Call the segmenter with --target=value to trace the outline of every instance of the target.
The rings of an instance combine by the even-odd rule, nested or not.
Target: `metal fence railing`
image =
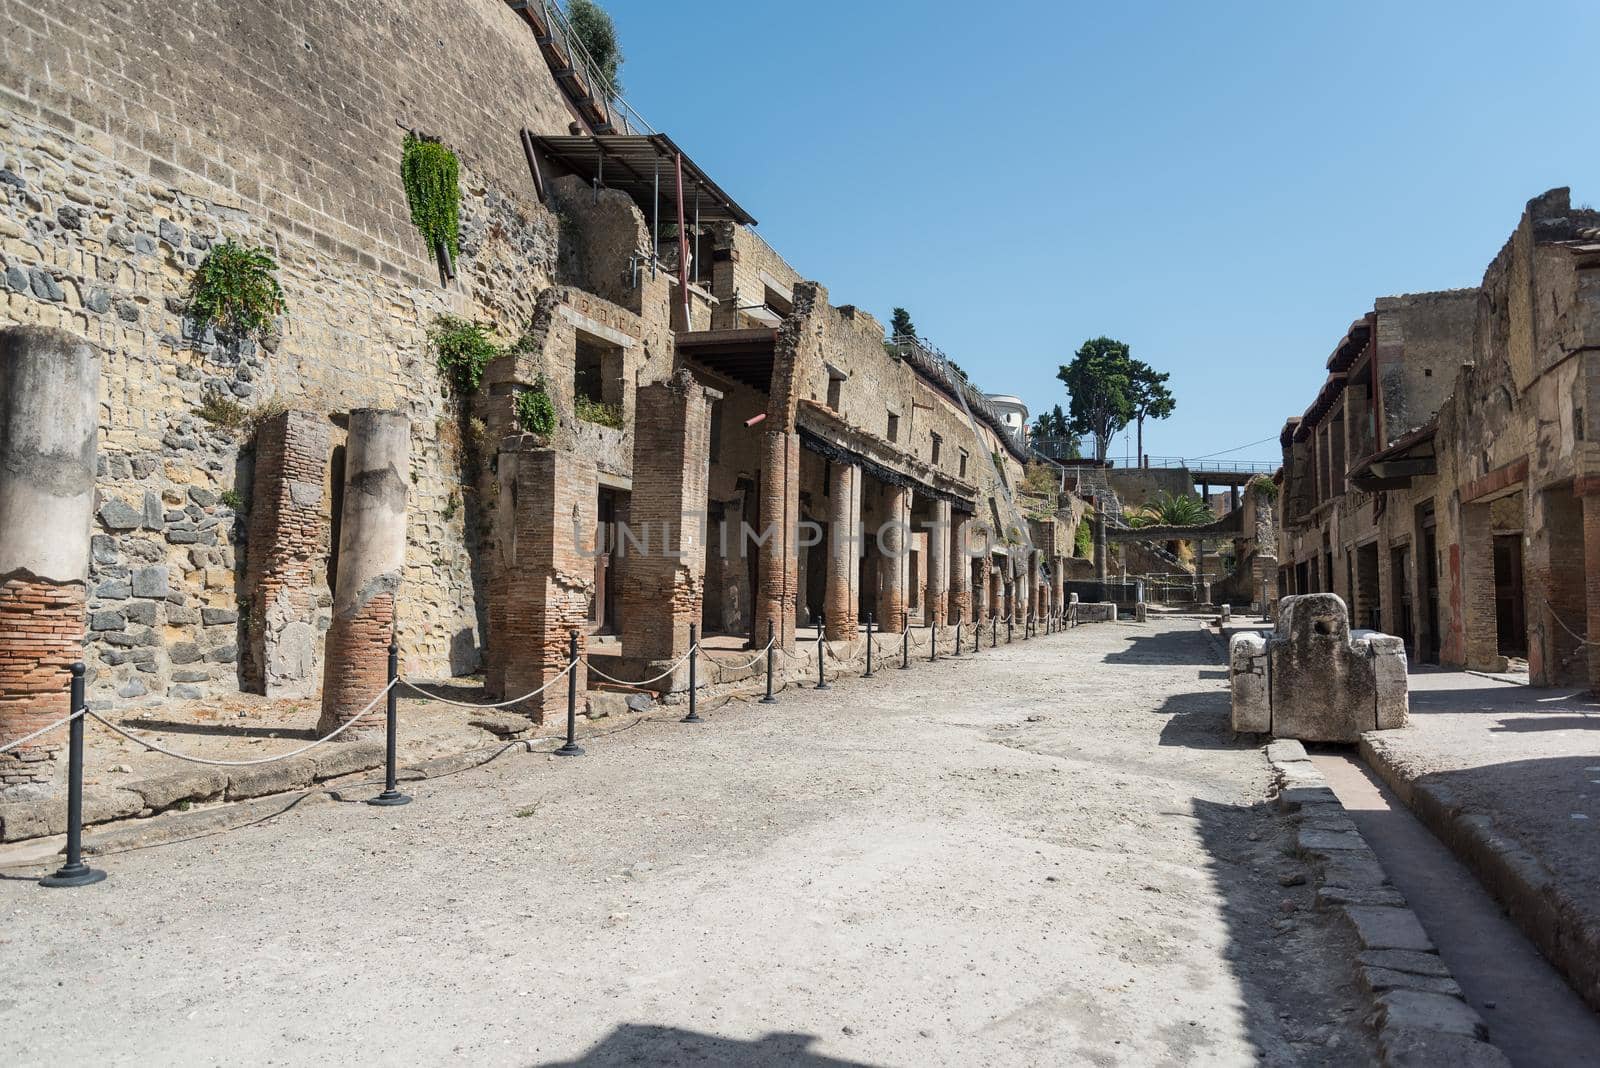
[[[612,80],[606,77],[573,28],[567,13],[559,0],[506,0],[513,10],[532,13],[549,36],[538,41],[542,48],[559,62],[565,60],[577,75],[593,104],[611,128],[609,132],[621,134],[653,134],[657,132],[622,96]]]

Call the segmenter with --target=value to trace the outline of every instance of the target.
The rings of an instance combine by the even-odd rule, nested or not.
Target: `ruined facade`
[[[1511,658],[1526,658],[1530,679],[1536,685],[1600,685],[1600,661],[1585,636],[1600,632],[1600,589],[1593,577],[1600,554],[1600,502],[1594,499],[1600,452],[1585,432],[1585,416],[1600,395],[1600,213],[1571,207],[1567,189],[1557,189],[1530,201],[1516,230],[1475,289],[1383,299],[1342,338],[1329,362],[1329,379],[1310,408],[1282,431],[1284,520],[1279,579],[1288,593],[1335,592],[1350,604],[1353,624],[1402,636],[1414,659],[1482,670],[1505,670]]]
[[[378,691],[391,639],[408,675],[484,674],[489,692],[512,697],[535,689],[565,667],[572,645],[618,677],[646,679],[686,650],[690,628],[757,646],[813,625],[848,641],[869,616],[881,630],[1059,607],[1060,556],[1072,542],[1016,502],[1026,456],[981,395],[920,346],[887,349],[880,324],[804,279],[755,233],[752,220],[664,136],[606,132],[541,49],[536,6],[432,0],[381,10],[337,0],[310,9],[136,0],[93,20],[40,23],[33,8],[0,0],[0,29],[23,46],[8,54],[0,116],[0,327],[49,327],[51,344],[87,344],[99,366],[80,386],[97,417],[82,574],[64,574],[61,606],[8,586],[7,609],[44,621],[56,607],[76,621],[49,623],[87,663],[90,707],[123,708],[251,690],[273,697],[322,699],[325,725],[349,719]],[[195,271],[223,240],[270,251],[287,309],[266,332],[233,336],[189,315]],[[448,276],[411,222],[399,170],[407,130],[443,141],[461,157],[461,244]],[[444,313],[484,324],[503,352],[467,390],[440,369],[428,331]],[[0,742],[35,720],[27,665],[0,678]],[[530,391],[548,396],[555,426],[527,434],[517,406]],[[870,536],[811,538],[803,521]],[[523,710],[542,716],[561,696],[549,690]]]

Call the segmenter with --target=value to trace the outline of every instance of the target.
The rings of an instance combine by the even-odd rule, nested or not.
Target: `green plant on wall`
[[[585,421],[621,430],[623,424],[623,418],[621,404],[609,404],[581,396],[576,399],[575,413],[579,419]]]
[[[1275,481],[1267,475],[1256,475],[1248,484],[1248,488],[1267,501],[1274,501],[1278,497],[1279,489]]]
[[[432,253],[443,245],[452,257],[459,256],[459,214],[460,210],[459,161],[455,153],[442,143],[407,133],[403,146],[402,175],[413,222],[422,234]]]
[[[439,371],[457,395],[471,394],[479,388],[484,370],[492,360],[502,354],[502,349],[494,342],[487,325],[450,314],[440,314],[428,330],[429,341],[434,348]]]
[[[1079,523],[1074,534],[1074,556],[1080,558],[1089,558],[1093,553],[1093,533],[1091,521],[1087,518],[1083,518]]]
[[[197,324],[210,325],[237,336],[261,335],[270,332],[286,305],[276,274],[278,264],[265,248],[241,246],[229,240],[214,245],[199,267],[191,284],[188,313]]]
[[[515,400],[515,412],[517,424],[523,432],[547,438],[555,430],[557,423],[557,413],[548,392],[545,379],[541,376],[532,387],[518,394]]]

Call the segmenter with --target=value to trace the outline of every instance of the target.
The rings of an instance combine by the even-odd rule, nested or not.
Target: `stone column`
[[[64,331],[37,327],[14,327],[0,331],[0,744],[19,738],[69,714],[70,666],[82,658],[91,524],[95,490],[100,358],[93,345]],[[50,791],[66,727],[0,756],[0,799],[42,798]]]
[[[1097,506],[1093,514],[1092,527],[1094,538],[1094,562],[1097,582],[1103,586],[1106,585],[1108,572],[1108,554],[1106,528],[1097,501]]]
[[[780,647],[792,651],[794,646],[797,587],[798,526],[800,463],[798,435],[792,431],[770,430],[764,434],[764,460],[761,471],[759,516],[761,527],[754,535],[758,540],[758,574],[751,640],[755,646],[766,644],[769,624],[774,625]]]
[[[631,666],[645,669],[638,679],[656,675],[689,651],[689,627],[702,619],[709,469],[710,409],[721,394],[700,385],[687,370],[681,370],[671,379],[637,389],[633,480],[629,519],[636,535],[649,542],[642,554],[628,558],[621,582],[624,655]],[[670,679],[674,689],[689,673],[685,664]]]
[[[927,603],[926,619],[934,626],[944,626],[950,615],[947,599],[950,579],[951,507],[949,500],[938,499],[933,502],[932,519],[928,526],[928,549],[926,593]]]
[[[909,545],[911,506],[911,490],[906,487],[886,484],[883,488],[883,525],[877,534],[882,557],[878,571],[877,614],[879,629],[887,633],[899,633],[905,628],[907,621],[907,592],[909,580]]]
[[[563,453],[540,445],[530,436],[517,436],[503,443],[499,455],[500,501],[497,522],[502,571],[495,584],[499,608],[492,616],[489,650],[491,692],[501,700],[519,697],[550,684],[541,694],[515,707],[542,723],[565,716],[566,680],[552,683],[568,664],[570,634],[578,632],[580,658],[585,654],[590,600],[593,591],[598,511],[597,471],[593,459],[581,453]],[[587,690],[586,665],[581,661],[576,670],[580,694]]]
[[[861,474],[858,466],[832,462],[829,475],[827,551],[828,557],[824,606],[825,635],[829,641],[853,640],[857,634],[860,590]]]
[[[1588,683],[1591,693],[1600,694],[1600,492],[1591,492],[1581,498],[1584,542],[1586,618],[1587,657],[1586,666]]]
[[[1059,617],[1063,613],[1064,605],[1065,557],[1057,556],[1052,559],[1051,576],[1051,591],[1050,606],[1052,615]]]
[[[404,569],[407,541],[407,500],[410,481],[410,420],[398,411],[359,408],[350,413],[345,466],[345,482],[331,628],[327,636],[319,732],[325,733],[356,716],[377,696],[387,682],[387,652],[394,630],[397,594]],[[382,727],[384,704],[381,700],[363,719],[362,724],[339,736],[344,739]]]
[[[950,574],[949,613],[950,621],[973,622],[972,558],[969,554],[969,540],[973,521],[970,515],[960,513],[954,519],[950,557]]]
[[[318,678],[317,591],[313,586],[314,561],[325,551],[322,505],[332,432],[326,416],[293,409],[264,421],[257,431],[244,587],[250,610],[241,664],[245,687],[269,697],[301,698],[311,696]]]

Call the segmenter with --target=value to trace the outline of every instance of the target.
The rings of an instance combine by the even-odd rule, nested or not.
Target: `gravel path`
[[[1230,741],[1220,654],[1191,619],[1096,626],[955,660],[783,695],[780,705],[732,704],[695,727],[662,717],[592,738],[579,761],[516,754],[484,768],[420,785],[406,809],[321,804],[227,835],[103,858],[113,878],[88,890],[44,892],[10,871],[1,882],[1,1026],[12,1058],[37,1064],[78,1056],[114,1063],[815,1064],[1366,1064],[1373,1058],[1345,935],[1309,907],[1309,887],[1279,885],[1297,870],[1284,820],[1264,805],[1268,771],[1259,751]]]

